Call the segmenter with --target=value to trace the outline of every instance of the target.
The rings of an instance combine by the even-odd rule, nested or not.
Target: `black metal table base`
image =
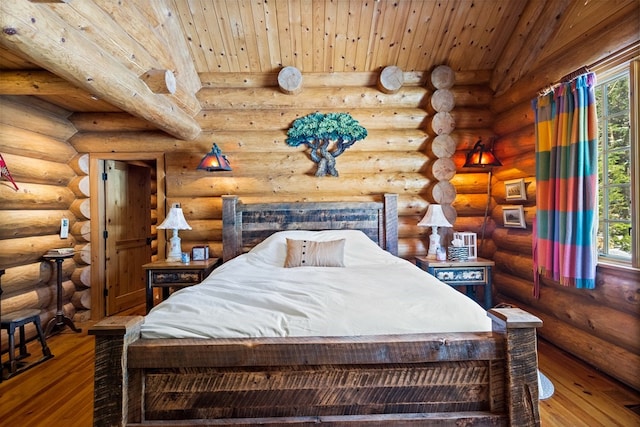
[[[63,296],[62,283],[62,264],[65,258],[69,258],[73,256],[73,254],[56,255],[50,255],[48,254],[43,257],[46,259],[55,261],[57,272],[57,308],[55,317],[48,322],[45,331],[45,337],[53,333],[60,333],[65,326],[69,326],[74,332],[81,332],[81,329],[77,328],[71,319],[65,316],[62,309],[62,300]]]
[[[61,332],[67,325],[73,332],[81,332],[82,329],[76,327],[72,320],[62,314],[56,314],[56,316],[49,321],[45,329],[45,337]]]

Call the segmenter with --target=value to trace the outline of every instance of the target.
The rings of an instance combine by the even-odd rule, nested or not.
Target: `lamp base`
[[[169,247],[168,254],[166,260],[168,262],[180,262],[182,253],[181,248],[181,239],[179,238],[177,229],[173,229],[173,235],[169,241]]]
[[[440,247],[440,236],[438,233],[438,226],[432,226],[432,233],[430,236],[430,240],[428,252],[427,257],[429,259],[437,259],[437,251]]]

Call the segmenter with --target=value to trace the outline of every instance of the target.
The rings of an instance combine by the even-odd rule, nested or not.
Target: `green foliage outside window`
[[[598,144],[599,152],[598,164],[599,174],[599,214],[598,251],[601,256],[616,258],[623,260],[630,260],[632,248],[631,187],[630,111],[629,73],[624,73],[602,83],[596,86],[596,104],[599,126]]]

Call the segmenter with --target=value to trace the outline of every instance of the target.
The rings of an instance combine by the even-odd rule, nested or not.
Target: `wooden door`
[[[145,275],[142,265],[151,261],[150,168],[142,165],[107,159],[104,166],[105,240],[106,312],[108,316],[144,303],[145,299]]]

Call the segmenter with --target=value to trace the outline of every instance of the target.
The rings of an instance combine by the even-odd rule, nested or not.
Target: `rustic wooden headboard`
[[[227,261],[245,252],[270,235],[278,231],[293,230],[357,229],[362,231],[381,247],[394,255],[398,255],[397,194],[384,194],[382,202],[313,202],[244,204],[234,195],[223,196],[223,260]]]

